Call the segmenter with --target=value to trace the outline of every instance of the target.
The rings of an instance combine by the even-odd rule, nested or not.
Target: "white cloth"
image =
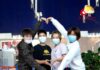
[[[68,45],[67,46],[69,51],[68,52],[61,64],[58,69],[58,70],[62,70],[68,65],[70,65],[71,69],[72,70],[85,70],[85,66],[83,61],[82,60],[81,55],[80,46],[78,41],[75,41],[75,42]]]
[[[75,41],[77,42],[71,43],[68,45],[67,44],[68,50],[68,51],[67,55],[66,55],[58,69],[59,70],[63,70],[66,66],[70,65],[71,70],[85,70],[85,66],[84,62],[83,62],[81,57],[80,46],[78,41]],[[53,18],[52,17],[51,21],[53,24],[64,37],[68,40],[67,35],[67,33],[65,32],[67,32],[64,27],[60,24],[60,22]]]
[[[67,48],[65,44],[60,43],[60,44],[52,49],[51,56],[52,61],[53,60],[59,58],[63,57],[62,56],[67,54]],[[61,63],[62,62],[55,62],[52,66],[52,70],[57,70]]]

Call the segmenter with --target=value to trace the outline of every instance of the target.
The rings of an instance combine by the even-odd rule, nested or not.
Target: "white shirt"
[[[67,46],[69,51],[68,51],[67,55],[66,55],[58,69],[58,70],[62,70],[67,66],[65,65],[70,65],[71,70],[85,70],[85,66],[83,61],[82,60],[81,55],[80,46],[78,41],[75,41],[75,42],[68,45]]]
[[[58,69],[58,70],[62,70],[68,65],[70,65],[71,70],[85,70],[85,66],[84,62],[83,62],[81,57],[80,46],[78,41],[77,41],[73,43],[69,43],[71,44],[67,45],[68,47],[68,51],[67,55],[66,55]],[[67,35],[67,31],[66,30],[62,25],[61,23],[60,25],[60,22],[53,18],[52,17],[51,21],[53,24],[64,37],[68,40]]]
[[[60,44],[53,48],[51,54],[51,59],[53,60],[59,58],[63,57],[62,56],[67,54],[67,48],[65,44],[60,43]],[[57,70],[61,63],[62,62],[55,62],[52,66],[52,70]]]

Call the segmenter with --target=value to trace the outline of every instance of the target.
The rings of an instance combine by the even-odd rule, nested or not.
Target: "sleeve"
[[[39,29],[41,25],[41,22],[39,20],[37,24],[35,24],[33,34],[33,38],[34,38]]]
[[[51,20],[52,23],[57,29],[66,39],[67,40],[68,40],[67,35],[67,31],[66,30],[60,22],[53,18]]]
[[[33,55],[34,59],[39,59],[37,55],[39,55],[37,49],[38,46],[34,46],[34,48]]]
[[[21,47],[22,55],[26,63],[32,67],[38,68],[39,66],[39,64],[38,64],[30,53],[30,52],[27,47],[29,46],[25,44],[24,44],[20,46],[23,46]]]
[[[62,70],[67,66],[68,66],[73,59],[76,55],[78,52],[79,54],[79,44],[77,42],[76,44],[72,44],[74,45],[69,47],[71,47],[67,54],[63,60],[61,64],[58,69],[58,70]]]
[[[62,55],[66,55],[68,51],[67,50],[67,46],[65,44],[61,44],[61,53]]]
[[[33,66],[34,65],[38,65],[32,56],[31,54],[30,56],[30,52],[27,47],[29,46],[27,45],[26,44],[24,48],[22,48],[22,53],[25,60],[29,65]]]

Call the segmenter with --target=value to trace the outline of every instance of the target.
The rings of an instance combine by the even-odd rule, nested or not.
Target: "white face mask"
[[[60,39],[52,39],[52,41],[54,45],[58,45],[60,43]]]
[[[32,43],[32,40],[25,40],[25,43],[29,44]]]
[[[48,38],[41,36],[43,37],[39,37],[40,44],[41,43],[45,43],[47,39]]]

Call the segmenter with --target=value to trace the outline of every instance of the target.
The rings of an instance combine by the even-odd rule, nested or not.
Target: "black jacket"
[[[19,53],[18,56],[18,61],[19,59],[18,66],[18,70],[32,70],[32,67],[34,67],[38,70],[46,70],[42,67],[34,60],[33,55],[33,50],[34,50],[31,44],[28,44],[23,41],[25,40],[23,40],[18,44],[17,48]],[[36,24],[35,29],[33,35],[33,39],[35,35],[39,28],[41,23],[39,22],[40,23]]]

